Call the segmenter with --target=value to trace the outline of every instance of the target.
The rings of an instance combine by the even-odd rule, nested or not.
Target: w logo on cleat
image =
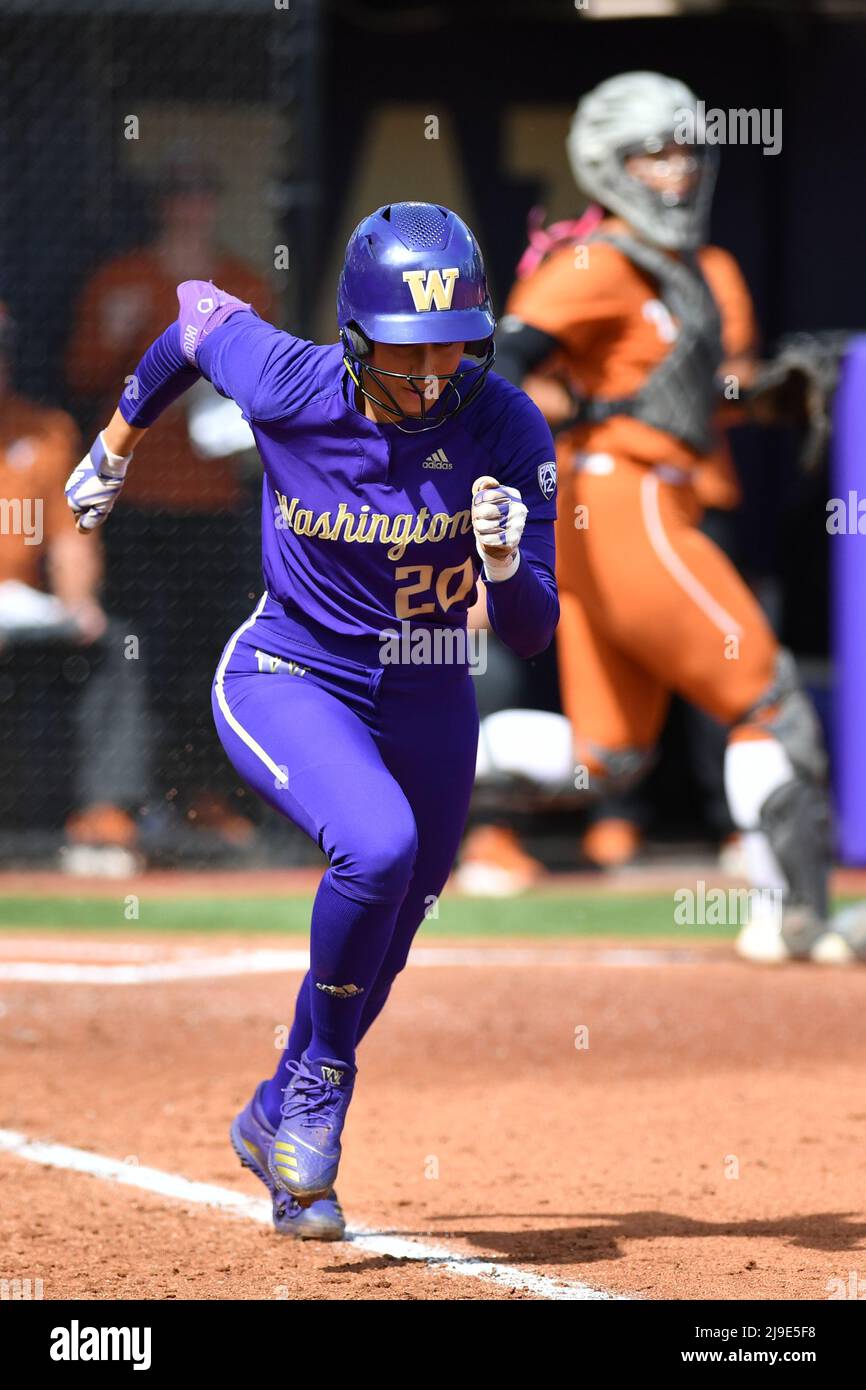
[[[363,992],[363,988],[351,983],[344,985],[333,985],[316,982],[317,988],[336,997],[349,998],[357,995]]]
[[[321,1068],[322,1080],[338,1085],[342,1083],[344,1072],[341,1070],[323,1065]]]

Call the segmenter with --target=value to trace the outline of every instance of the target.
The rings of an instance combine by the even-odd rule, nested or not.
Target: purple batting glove
[[[101,432],[89,450],[68,479],[65,488],[67,502],[74,514],[76,528],[82,532],[89,532],[103,524],[110,512],[123,485],[132,454],[122,457],[107,451]]]

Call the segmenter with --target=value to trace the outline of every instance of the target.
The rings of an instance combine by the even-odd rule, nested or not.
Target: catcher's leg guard
[[[644,779],[657,761],[657,750],[653,747],[646,748],[632,747],[616,749],[605,748],[589,740],[585,740],[577,747],[586,760],[587,774],[587,790],[597,797],[623,794],[637,787]]]
[[[762,831],[785,880],[781,935],[788,955],[805,958],[827,930],[828,906],[828,880],[831,862],[831,819],[825,779],[827,762],[820,726],[810,701],[800,687],[793,656],[782,649],[778,656],[775,680],[763,697],[740,720],[731,737],[774,738],[781,746],[777,759],[764,759],[770,779],[762,786],[759,777],[751,788],[758,814],[756,818],[748,817],[737,822],[744,831]],[[738,797],[731,797],[732,812]]]
[[[760,823],[788,885],[783,912],[782,936],[791,956],[805,956],[825,930],[828,914],[828,880],[831,850],[829,805],[822,788],[799,777],[776,789],[761,806]]]
[[[801,687],[793,655],[785,649],[780,649],[777,656],[775,676],[773,683],[764,694],[743,716],[739,723],[764,730],[778,739],[785,749],[797,774],[818,784],[824,784],[827,771],[827,758],[820,724],[810,699]]]

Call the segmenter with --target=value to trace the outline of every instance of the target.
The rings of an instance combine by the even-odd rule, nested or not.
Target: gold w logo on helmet
[[[420,312],[429,311],[433,306],[438,310],[446,310],[451,308],[454,284],[459,275],[459,268],[454,268],[403,271],[403,281],[409,285],[416,311]]]

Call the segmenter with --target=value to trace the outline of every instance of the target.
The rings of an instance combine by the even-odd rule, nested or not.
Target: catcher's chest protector
[[[694,256],[676,260],[660,250],[624,235],[601,234],[590,239],[608,241],[657,282],[659,297],[677,323],[678,334],[664,360],[650,374],[636,395],[616,400],[588,399],[580,414],[581,420],[596,422],[625,413],[673,436],[700,453],[709,452],[714,442],[712,424],[717,402],[716,374],[723,357],[720,311]]]

